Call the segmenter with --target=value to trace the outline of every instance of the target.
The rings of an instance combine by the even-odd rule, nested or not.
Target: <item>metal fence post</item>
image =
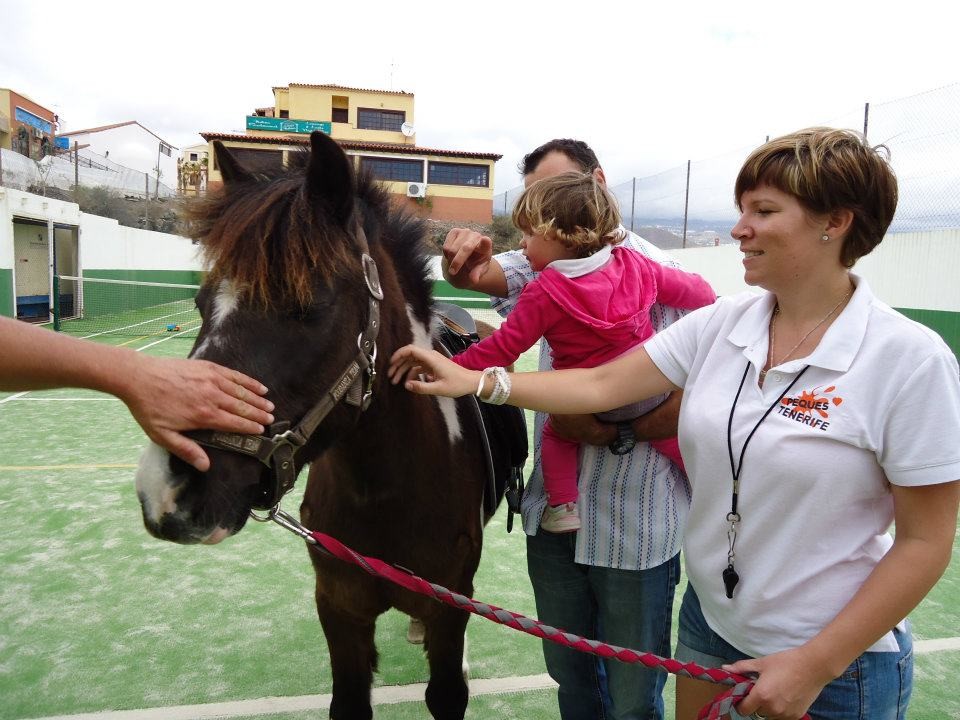
[[[689,194],[690,175],[691,161],[688,159],[687,166],[686,180],[685,201],[682,248],[686,247],[687,226],[688,218]]]
[[[53,319],[54,331],[61,331],[61,316],[62,311],[60,303],[60,277],[54,273],[53,280]]]
[[[631,210],[630,231],[633,232],[634,230],[635,198],[636,177],[632,177],[632,182]]]
[[[863,131],[864,139],[868,138],[867,137],[868,131],[869,107],[869,102],[865,103],[864,116],[864,122]]]

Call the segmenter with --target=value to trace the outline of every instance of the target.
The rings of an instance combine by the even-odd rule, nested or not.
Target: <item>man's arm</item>
[[[449,231],[443,245],[442,271],[444,278],[456,288],[471,290],[498,297],[506,297],[508,293],[506,277],[500,263],[493,257],[491,239],[475,231],[462,228],[454,228]]]
[[[564,439],[576,442],[601,446],[611,445],[617,438],[616,425],[599,421],[592,415],[551,415],[551,423],[556,433]],[[683,391],[675,391],[661,404],[647,413],[633,420],[632,425],[638,441],[647,441],[670,438],[677,435],[679,411]]]
[[[87,388],[115,395],[125,403],[150,439],[203,472],[209,468],[209,460],[201,447],[180,433],[185,430],[205,428],[250,434],[262,434],[265,424],[273,423],[273,404],[264,398],[268,388],[246,375],[206,361],[152,357],[129,349],[99,344],[62,335],[0,316],[0,391],[34,390],[61,387]]]

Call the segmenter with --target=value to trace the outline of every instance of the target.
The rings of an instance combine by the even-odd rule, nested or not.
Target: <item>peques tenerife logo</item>
[[[844,400],[840,397],[835,395],[836,386],[832,385],[826,388],[818,387],[810,391],[802,391],[798,397],[784,397],[777,409],[780,415],[818,430],[826,432],[830,426],[829,413],[833,408],[839,406]]]

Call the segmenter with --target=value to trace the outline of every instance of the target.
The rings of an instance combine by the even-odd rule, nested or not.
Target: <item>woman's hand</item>
[[[741,715],[749,717],[754,713],[772,720],[798,720],[803,717],[825,686],[834,679],[824,668],[822,663],[817,662],[801,647],[755,659],[745,660],[722,666],[725,671],[741,674],[759,674],[758,678],[752,690],[737,706],[737,710]]]
[[[481,372],[464,369],[436,351],[428,350],[412,345],[407,345],[397,350],[391,358],[388,376],[394,385],[405,379],[404,388],[417,394],[446,396],[454,398],[474,393],[480,380]]]

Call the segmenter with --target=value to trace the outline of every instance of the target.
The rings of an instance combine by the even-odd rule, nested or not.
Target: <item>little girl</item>
[[[526,285],[511,313],[495,333],[452,359],[456,364],[475,370],[511,364],[542,337],[550,344],[554,369],[587,368],[604,364],[638,347],[654,333],[648,313],[654,302],[690,310],[712,303],[717,298],[708,283],[698,275],[664,266],[634,251],[615,246],[626,237],[613,196],[590,174],[568,172],[538,181],[525,190],[517,202],[511,220],[523,233],[520,245],[533,270],[541,274]],[[578,443],[559,438],[548,421],[544,426],[541,453],[544,484],[549,503],[540,526],[549,532],[573,532],[581,527],[577,509]],[[650,443],[683,467],[675,438]],[[616,420],[635,418],[647,410],[638,405],[612,411]]]

